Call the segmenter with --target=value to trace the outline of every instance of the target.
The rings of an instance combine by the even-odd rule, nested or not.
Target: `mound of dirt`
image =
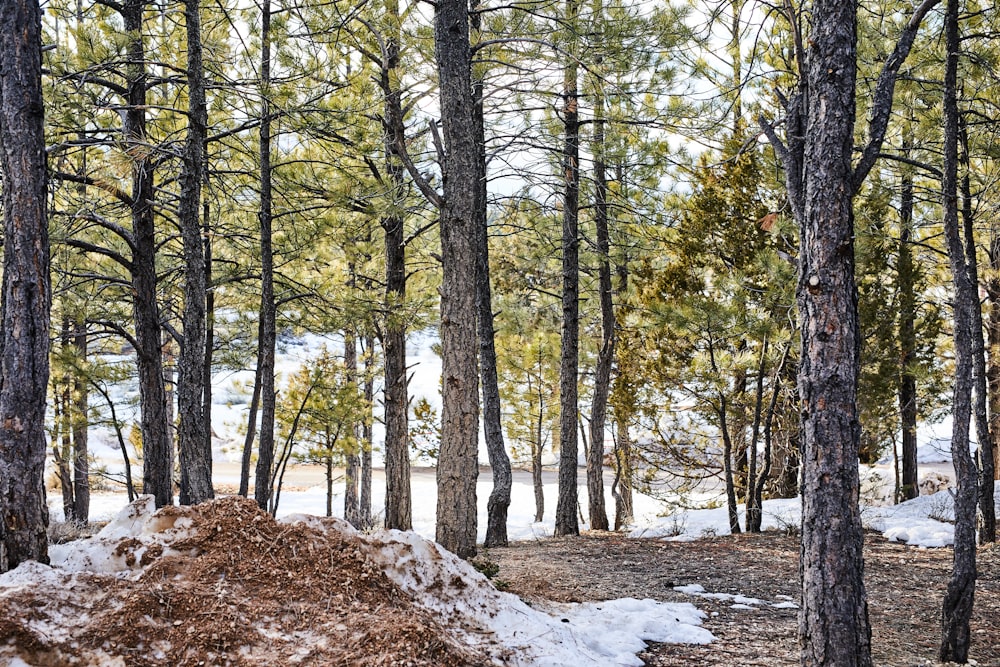
[[[387,575],[351,528],[334,519],[278,523],[245,498],[227,498],[192,507],[168,507],[156,513],[140,534],[105,532],[106,552],[72,554],[66,562],[87,561],[78,571],[25,564],[38,571],[26,579],[36,583],[19,586],[14,578],[0,583],[7,588],[0,598],[0,637],[7,638],[7,646],[0,646],[0,661],[41,667],[52,665],[116,665],[140,667],[215,665],[249,666],[320,665],[397,666],[478,665],[491,663],[461,642]],[[144,539],[149,535],[166,535],[164,539]]]

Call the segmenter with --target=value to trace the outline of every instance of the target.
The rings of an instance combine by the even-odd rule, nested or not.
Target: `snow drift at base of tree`
[[[342,520],[292,515],[277,523],[248,500],[229,498],[193,507],[167,507],[155,513],[149,496],[129,505],[95,537],[50,547],[52,567],[30,562],[0,576],[0,635],[11,638],[0,650],[3,664],[166,665],[200,656],[207,664],[254,665],[322,664],[381,665],[401,656],[416,665],[642,665],[635,654],[645,648],[644,641],[706,643],[714,638],[700,624],[705,615],[692,605],[628,599],[533,608],[515,596],[501,592],[469,564],[414,533],[393,531],[359,534]]]

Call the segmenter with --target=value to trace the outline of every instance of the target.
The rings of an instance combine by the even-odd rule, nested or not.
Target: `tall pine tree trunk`
[[[508,546],[507,517],[511,498],[512,480],[511,463],[504,444],[501,420],[501,406],[498,379],[489,255],[489,240],[487,216],[487,181],[485,175],[486,153],[483,71],[473,72],[473,87],[474,119],[478,161],[484,172],[476,187],[477,269],[477,304],[480,375],[482,386],[482,408],[486,446],[493,477],[493,489],[487,502],[487,529],[484,542],[485,547]],[[471,15],[471,23],[477,39],[481,25],[481,12],[474,9]]]
[[[972,281],[960,226],[958,195],[958,152],[959,118],[957,103],[957,74],[960,45],[959,32],[959,0],[947,0],[944,24],[946,56],[944,96],[944,163],[942,183],[945,236],[954,289],[954,322],[955,376],[951,451],[958,489],[954,496],[955,527],[952,574],[942,607],[942,641],[939,653],[940,661],[967,662],[970,640],[969,624],[973,606],[976,577],[976,538],[977,470],[969,449],[969,434],[974,367],[974,349],[975,303],[978,299],[977,287]]]
[[[960,184],[962,205],[961,206],[967,269],[970,281],[976,290],[976,297],[972,303],[972,330],[973,379],[974,389],[973,416],[978,443],[977,452],[980,521],[979,542],[983,544],[996,541],[996,516],[994,500],[994,458],[987,411],[987,367],[982,308],[978,293],[979,286],[978,263],[974,226],[974,218],[970,176],[970,168],[967,130],[959,113],[959,161],[964,169]]]
[[[156,245],[153,203],[154,199],[153,162],[148,146],[146,122],[147,73],[142,35],[143,15],[147,0],[126,0],[122,6],[123,28],[130,39],[127,50],[128,106],[125,116],[125,136],[129,144],[132,174],[132,220],[134,243],[132,262],[133,305],[137,347],[136,351],[139,379],[143,465],[143,492],[154,496],[157,508],[171,504],[173,499],[173,451],[171,430],[167,409],[167,395],[164,383],[160,318],[157,296]]]
[[[899,400],[902,433],[901,500],[914,499],[919,493],[917,451],[917,397],[914,365],[916,361],[916,338],[915,333],[916,311],[915,276],[912,245],[913,225],[913,177],[909,169],[904,169],[901,181],[900,220],[900,233],[897,268],[897,287],[899,295],[899,315],[898,336],[900,348],[900,375]],[[911,143],[908,134],[904,139],[904,154],[908,154]]]
[[[85,526],[89,520],[90,497],[89,474],[89,447],[88,434],[89,416],[87,379],[83,373],[76,372],[73,382],[74,404],[74,417],[72,423],[74,501],[73,515],[75,522]],[[86,363],[88,351],[88,339],[85,318],[79,314],[74,320],[73,343],[76,359],[82,364]]]
[[[477,266],[481,252],[481,234],[477,210],[484,173],[475,120],[475,105],[472,94],[468,7],[466,0],[439,0],[435,10],[435,48],[439,77],[441,112],[444,145],[443,200],[440,210],[440,228],[443,275],[441,289],[442,400],[442,434],[437,470],[438,487],[436,541],[464,559],[475,555],[477,527],[476,485],[478,473],[479,394],[477,356]]]
[[[577,426],[578,414],[579,314],[579,119],[578,68],[575,45],[577,40],[574,34],[579,13],[579,0],[565,0],[565,29],[570,32],[564,70],[563,95],[563,112],[564,143],[562,160],[564,193],[563,198],[562,250],[562,323],[560,369],[560,449],[557,504],[554,531],[556,536],[579,535],[577,474],[578,442]]]
[[[603,470],[605,431],[613,361],[615,350],[615,318],[611,274],[609,221],[607,196],[608,190],[604,152],[604,97],[599,58],[598,71],[595,83],[593,148],[595,192],[594,211],[598,259],[598,285],[601,316],[601,343],[596,364],[590,423],[590,447],[587,462],[588,507],[591,530],[608,530],[609,526],[605,504]]]
[[[184,151],[178,218],[181,232],[185,270],[183,318],[183,339],[178,362],[178,387],[180,486],[180,503],[195,504],[213,498],[211,439],[205,434],[209,427],[205,413],[206,296],[205,256],[200,216],[201,210],[201,192],[205,165],[204,150],[207,131],[207,117],[201,39],[200,0],[185,0],[185,16],[187,37],[188,125]]]
[[[369,417],[362,426],[361,463],[360,498],[359,518],[362,525],[366,527],[372,526],[372,455],[373,433],[373,418]],[[367,336],[364,340],[365,364],[364,395],[367,405],[374,407],[374,373],[372,369],[374,354],[375,339],[371,336]]]
[[[258,377],[261,406],[261,416],[257,463],[255,473],[255,499],[261,510],[268,511],[270,504],[274,469],[275,387],[276,308],[274,289],[274,265],[272,232],[271,115],[270,95],[271,71],[271,44],[270,40],[271,8],[270,0],[264,0],[262,4],[261,38],[262,42],[261,65],[261,95],[259,141],[260,185],[259,217],[261,256],[261,297],[258,327]]]
[[[47,540],[48,511],[43,480],[46,450],[45,414],[49,367],[49,322],[51,299],[46,203],[47,193],[41,74],[41,20],[39,3],[34,0],[7,0],[0,4],[0,34],[4,47],[0,52],[0,163],[3,179],[3,213],[4,231],[2,291],[0,298],[0,425],[0,551],[0,572],[7,572],[28,559],[48,563]]]
[[[990,277],[987,283],[990,307],[987,325],[988,341],[988,366],[987,371],[989,406],[990,430],[994,460],[994,479],[1000,479],[1000,223],[993,221],[990,228]]]
[[[358,485],[360,469],[360,459],[358,449],[360,441],[360,429],[357,424],[353,424],[350,429],[354,438],[350,449],[346,454],[344,505],[344,518],[356,528],[360,528],[359,513]],[[353,331],[349,329],[344,332],[344,360],[346,379],[348,383],[357,386],[357,341]],[[354,281],[354,268],[353,263],[348,267],[351,275],[350,282]]]
[[[405,253],[406,244],[402,201],[405,197],[404,172],[400,157],[405,139],[399,77],[400,33],[398,0],[386,0],[385,7],[390,26],[386,35],[380,82],[384,97],[384,116],[386,151],[386,168],[389,178],[391,209],[381,220],[385,235],[386,277],[385,298],[385,326],[382,338],[385,382],[384,386],[385,460],[386,491],[385,528],[408,530],[412,527],[412,502],[410,476],[408,423],[408,382],[406,364],[406,321],[399,313],[405,299],[406,281]]]

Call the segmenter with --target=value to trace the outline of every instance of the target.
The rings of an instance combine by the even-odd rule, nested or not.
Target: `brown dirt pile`
[[[68,591],[78,591],[56,602],[47,594],[25,589],[0,600],[0,637],[8,637],[19,655],[31,665],[116,664],[140,667],[213,665],[244,666],[328,665],[399,666],[477,665],[483,662],[460,644],[427,611],[418,606],[367,557],[358,537],[335,528],[328,530],[302,523],[278,523],[247,499],[226,498],[191,508],[165,508],[156,515],[167,528],[183,516],[194,522],[188,536],[172,543],[168,553],[154,547],[145,549],[135,538],[122,539],[116,553],[146,566],[137,581],[97,575],[62,575]],[[55,615],[76,617],[68,629]]]

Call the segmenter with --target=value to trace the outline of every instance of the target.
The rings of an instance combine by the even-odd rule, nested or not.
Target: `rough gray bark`
[[[718,403],[716,407],[723,441],[723,469],[725,490],[727,499],[727,510],[729,527],[732,534],[739,534],[741,530],[738,513],[737,498],[734,481],[733,458],[733,445],[728,420],[728,402],[726,396],[721,392],[717,395]]]
[[[591,444],[587,460],[587,478],[589,521],[592,530],[609,530],[609,525],[605,503],[603,474],[604,466],[604,446],[607,411],[616,339],[615,332],[616,322],[613,301],[610,254],[610,241],[607,194],[608,187],[604,154],[604,105],[603,84],[599,79],[595,84],[593,145],[595,198],[594,211],[598,260],[598,286],[601,316],[601,344],[596,365],[589,427]]]
[[[74,500],[73,517],[76,522],[84,525],[88,523],[90,502],[88,420],[89,413],[88,400],[88,381],[82,373],[76,373],[73,381],[74,405],[74,419],[72,423],[73,459],[73,474]],[[76,357],[81,362],[86,363],[88,350],[88,338],[85,319],[81,316],[75,319],[73,341]]]
[[[255,499],[261,510],[268,511],[270,505],[274,468],[275,386],[276,307],[274,289],[274,264],[272,231],[271,112],[270,108],[271,58],[270,38],[271,10],[270,0],[263,0],[262,7],[261,39],[262,47],[260,68],[261,98],[259,138],[260,182],[260,198],[258,216],[260,228],[261,260],[261,297],[258,327],[258,380],[260,385],[261,415],[257,465],[255,471]]]
[[[916,359],[916,338],[915,333],[916,311],[915,273],[911,240],[913,231],[913,178],[909,170],[904,170],[901,182],[900,217],[900,233],[897,268],[897,287],[899,294],[899,314],[898,337],[900,348],[900,378],[899,397],[902,437],[902,455],[900,500],[912,499],[918,496],[917,433],[916,429],[917,411],[916,379],[913,366]],[[904,154],[908,152],[909,138],[904,141]]]
[[[817,0],[812,6],[807,58],[797,15],[789,8],[789,20],[793,23],[797,61],[802,72],[798,91],[787,101],[787,147],[766,121],[761,124],[784,166],[790,204],[800,229],[799,279],[796,290],[801,333],[801,349],[798,384],[801,399],[802,485],[803,506],[801,559],[802,607],[798,616],[802,665],[871,666],[871,637],[863,575],[858,464],[860,433],[857,404],[860,340],[854,267],[852,199],[877,159],[885,135],[898,70],[908,54],[922,18],[938,0],[927,0],[915,10],[883,68],[876,86],[868,130],[869,140],[856,167],[852,167],[856,70],[856,3],[852,0]]]
[[[6,572],[27,559],[48,563],[47,538],[48,513],[43,480],[46,451],[45,415],[49,365],[49,319],[51,300],[46,203],[47,186],[41,78],[41,20],[39,4],[33,0],[8,0],[0,4],[0,33],[5,47],[0,51],[0,165],[3,175],[3,206],[4,232],[2,300],[0,308],[3,329],[0,335],[0,572]]]
[[[205,354],[203,362],[203,418],[205,422],[205,427],[203,432],[205,440],[205,451],[211,452],[212,444],[212,383],[213,361],[215,340],[214,336],[215,326],[215,305],[213,277],[212,245],[211,241],[212,235],[210,212],[209,196],[202,196],[203,210],[202,217],[204,252],[205,262],[204,266],[206,293],[206,323]],[[207,189],[209,181],[207,147],[206,141],[206,148],[202,151],[206,162],[203,168],[205,189]]]
[[[990,431],[994,461],[994,479],[1000,478],[1000,223],[992,220],[990,230],[990,277],[987,284],[990,306],[987,326],[988,344],[988,365],[987,372],[989,407]]]
[[[763,406],[764,382],[767,355],[769,347],[768,341],[765,337],[762,346],[758,365],[754,398],[754,412],[751,427],[751,434],[747,450],[747,485],[745,497],[746,515],[745,523],[747,532],[761,532],[761,503],[756,494],[758,480],[762,481],[766,474],[758,471],[758,448]]]
[[[372,505],[371,501],[372,489],[372,461],[373,419],[366,420],[362,427],[361,463],[360,500],[360,522],[366,527],[372,527]],[[373,361],[375,341],[371,335],[364,338],[365,364],[364,396],[368,406],[374,406],[374,374],[371,367]]]
[[[126,63],[128,107],[125,114],[124,133],[130,148],[132,179],[131,213],[133,233],[132,278],[137,364],[139,379],[143,465],[143,492],[154,496],[157,508],[173,503],[173,449],[163,371],[160,313],[157,299],[156,242],[153,204],[155,199],[152,157],[147,147],[148,141],[145,115],[148,81],[142,32],[144,11],[148,0],[126,0],[121,7],[125,34],[130,36]]]
[[[408,530],[412,527],[412,496],[410,480],[408,417],[408,382],[406,364],[406,323],[398,311],[404,300],[407,280],[405,261],[406,246],[402,200],[405,195],[401,157],[405,142],[404,122],[399,84],[400,34],[398,0],[386,0],[385,9],[392,26],[383,39],[384,47],[381,64],[380,83],[384,98],[383,121],[385,129],[387,184],[394,205],[381,221],[385,236],[386,280],[385,294],[386,318],[382,342],[384,361],[384,398],[386,499],[385,528]]]
[[[612,488],[612,494],[615,500],[615,531],[620,530],[632,523],[634,516],[633,487],[633,464],[634,454],[629,429],[630,416],[628,406],[618,405],[613,409],[617,432],[615,440],[615,478]],[[623,256],[615,267],[619,282],[618,289],[621,294],[627,293],[629,273],[627,256]],[[616,180],[620,183],[624,182],[624,169],[619,163],[616,167]]]
[[[437,468],[438,487],[436,541],[462,558],[475,556],[477,527],[476,484],[478,473],[479,393],[477,365],[477,265],[481,247],[477,211],[478,193],[485,175],[478,146],[472,90],[468,8],[467,0],[440,0],[435,7],[435,52],[438,69],[444,151],[443,172],[443,199],[440,209],[440,229],[443,273],[441,289],[442,401],[442,436]]]
[[[979,531],[979,543],[983,544],[996,541],[996,516],[994,500],[994,457],[987,410],[988,392],[987,368],[982,305],[978,297],[979,279],[977,250],[975,238],[973,205],[971,187],[967,130],[960,114],[959,119],[959,161],[964,169],[960,184],[962,206],[961,207],[966,259],[966,269],[969,275],[969,281],[977,288],[976,297],[972,303],[972,342],[974,395],[973,416],[978,444],[976,456],[978,471],[978,498],[980,522]]]
[[[572,46],[564,70],[562,119],[564,132],[564,142],[562,159],[564,192],[563,198],[562,259],[562,322],[560,368],[560,449],[557,504],[554,535],[579,535],[577,474],[578,440],[577,428],[578,410],[579,317],[579,124],[578,65]],[[565,23],[568,30],[575,30],[579,11],[579,0],[565,0]]]
[[[178,361],[178,451],[180,466],[180,504],[196,504],[215,497],[212,482],[212,453],[204,400],[206,385],[205,364],[207,333],[205,256],[200,215],[205,162],[204,150],[207,132],[207,114],[201,40],[200,0],[184,0],[187,43],[188,124],[184,149],[178,217],[182,240],[184,268],[183,338]]]
[[[978,495],[977,469],[969,448],[969,432],[973,392],[975,304],[978,300],[977,285],[972,281],[960,227],[958,195],[958,151],[959,117],[957,102],[958,61],[960,48],[958,20],[959,0],[947,0],[944,26],[946,53],[943,106],[944,128],[944,159],[942,186],[945,237],[954,290],[954,318],[955,378],[952,413],[953,419],[951,451],[956,474],[957,491],[954,495],[955,528],[952,573],[942,607],[942,641],[938,658],[943,662],[967,663],[970,641],[970,620],[973,607],[976,578],[976,507]]]
[[[632,523],[634,516],[634,507],[632,489],[632,457],[633,459],[632,444],[628,427],[627,421],[620,417],[616,418],[617,426],[617,436],[615,440],[615,479],[612,486],[612,492],[615,502],[615,510],[614,531],[622,530]]]
[[[482,405],[485,440],[493,478],[493,489],[487,502],[487,529],[484,542],[485,548],[508,546],[507,516],[511,498],[512,480],[511,463],[504,444],[501,420],[501,406],[498,379],[489,255],[489,240],[487,216],[487,182],[484,172],[476,187],[477,267],[477,313],[478,321],[480,376],[482,387]],[[474,119],[478,161],[485,171],[486,158],[483,72],[481,68],[473,77]],[[477,38],[481,25],[481,14],[474,5],[470,24]]]
[[[256,436],[258,415],[261,391],[261,366],[259,362],[256,367],[254,381],[248,414],[248,422],[242,455],[240,485],[238,494],[244,498],[248,496],[251,463],[254,443]],[[258,335],[258,356],[260,349],[260,339]]]
[[[354,444],[346,456],[344,504],[344,518],[356,528],[360,528],[359,511],[358,485],[360,469],[360,459],[358,449],[360,441],[360,427],[356,424],[351,426],[351,431],[354,437]],[[346,379],[348,383],[357,386],[357,340],[352,330],[346,330],[344,336],[344,360]],[[350,268],[352,282],[354,268],[353,263]]]

